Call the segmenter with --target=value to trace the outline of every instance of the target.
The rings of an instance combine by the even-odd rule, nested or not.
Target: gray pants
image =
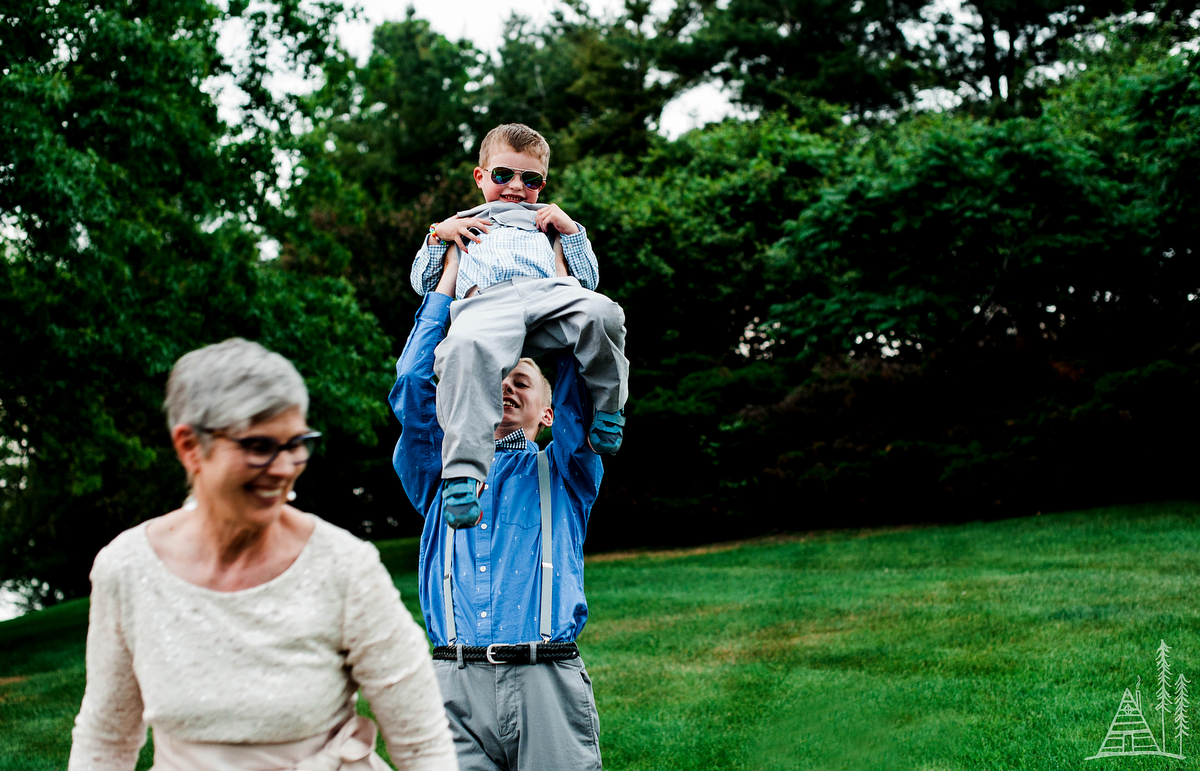
[[[598,741],[599,723],[590,679],[580,658],[568,661],[529,665],[493,665],[486,663],[468,663],[462,670],[456,661],[433,661],[448,716],[461,771],[600,771],[602,764]]]
[[[514,279],[510,285],[497,285],[451,305],[451,328],[435,351],[434,371],[437,378],[436,415],[445,435],[442,446],[443,478],[486,479],[495,450],[494,434],[503,416],[501,384],[523,355],[536,356],[561,348],[572,348],[596,409],[612,413],[623,409],[627,398],[628,361],[624,354],[624,314],[620,306],[603,295],[583,288],[573,276],[547,279]],[[582,416],[589,427],[591,415]]]

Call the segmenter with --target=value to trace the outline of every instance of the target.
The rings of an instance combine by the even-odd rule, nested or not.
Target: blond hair
[[[549,144],[539,132],[523,124],[514,123],[499,125],[487,133],[480,146],[479,155],[479,166],[486,169],[492,155],[507,147],[518,153],[528,153],[538,159],[544,167],[544,172],[548,173],[550,153]]]
[[[535,380],[539,392],[545,406],[552,406],[552,388],[550,383],[541,369],[533,359],[528,357],[521,357],[518,363],[526,363],[531,366],[535,374]]]

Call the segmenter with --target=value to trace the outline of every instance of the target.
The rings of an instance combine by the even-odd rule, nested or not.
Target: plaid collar
[[[520,427],[513,432],[500,439],[495,442],[496,449],[499,451],[518,451],[526,449],[527,445],[527,441],[525,433]]]

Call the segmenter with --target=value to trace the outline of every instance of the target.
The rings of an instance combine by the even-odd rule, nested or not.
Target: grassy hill
[[[1125,689],[1141,675],[1143,708],[1155,734],[1160,734],[1154,656],[1161,638],[1172,646],[1172,671],[1200,681],[1200,504],[1174,503],[1113,508],[989,523],[922,528],[822,532],[670,552],[598,555],[589,559],[586,578],[592,615],[580,644],[597,689],[605,764],[608,769],[742,769],[761,771],[812,769],[1199,769],[1200,739],[1184,740],[1185,761],[1154,757],[1083,760],[1098,750]],[[0,625],[0,769],[61,769],[69,748],[69,730],[82,693],[86,601],[75,601]],[[393,540],[379,545],[410,609],[416,611],[415,542]]]

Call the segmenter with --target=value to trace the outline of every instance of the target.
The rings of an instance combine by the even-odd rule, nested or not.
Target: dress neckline
[[[297,556],[281,573],[262,583],[249,587],[232,591],[222,591],[209,588],[192,582],[173,572],[156,552],[147,535],[147,527],[151,520],[140,523],[136,528],[148,557],[157,570],[165,574],[174,582],[202,593],[225,597],[240,596],[258,592],[273,585],[281,583],[289,576],[297,571],[301,563],[308,560],[312,545],[323,522],[320,518],[312,514],[303,513],[312,520],[314,525],[313,529]]]

